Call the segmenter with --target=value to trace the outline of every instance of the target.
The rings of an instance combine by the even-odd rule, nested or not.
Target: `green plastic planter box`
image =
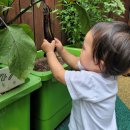
[[[31,121],[32,130],[54,130],[65,118],[70,112],[71,108],[71,99],[68,91],[65,85],[62,84],[57,81],[52,75],[51,71],[43,72],[39,72],[33,71],[32,74],[37,76],[41,78],[42,82],[42,87],[38,90],[32,93],[31,98],[32,104],[31,109],[32,107],[32,123]],[[67,47],[66,48],[67,50],[77,56],[80,54],[80,50],[78,49]],[[41,58],[44,55],[42,51],[38,51],[38,53],[37,58]],[[67,67],[66,63],[64,66],[65,67]]]
[[[25,80],[25,83],[1,95],[0,96],[0,130],[30,130],[30,93],[37,89],[41,87],[41,79],[38,77],[32,75],[28,75],[30,76]]]

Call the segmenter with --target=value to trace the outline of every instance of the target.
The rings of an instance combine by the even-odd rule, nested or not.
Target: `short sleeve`
[[[66,70],[65,73],[65,79],[68,90],[73,100],[76,100],[81,99],[91,101],[95,100],[96,96],[95,97],[96,93],[95,95],[95,89],[93,84],[92,77],[91,73],[90,73],[87,71],[81,70],[83,71],[70,71]]]
[[[81,65],[80,60],[77,62],[77,65],[80,71],[81,70],[85,70],[85,68]]]

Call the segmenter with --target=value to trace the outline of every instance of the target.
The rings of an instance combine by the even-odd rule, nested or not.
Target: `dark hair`
[[[112,75],[120,75],[126,72],[130,67],[130,28],[127,24],[123,22],[116,21],[114,22],[105,22],[97,23],[90,31],[92,32],[93,38],[93,57],[96,62],[100,65],[100,61],[103,60],[105,65],[104,69],[104,73]]]

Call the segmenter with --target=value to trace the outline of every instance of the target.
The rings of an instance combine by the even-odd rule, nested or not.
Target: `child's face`
[[[99,69],[99,65],[98,65],[94,62],[93,55],[93,48],[92,50],[93,39],[91,31],[89,31],[86,35],[84,41],[83,46],[81,51],[80,60],[82,66],[87,70],[97,72],[101,72],[100,67]]]

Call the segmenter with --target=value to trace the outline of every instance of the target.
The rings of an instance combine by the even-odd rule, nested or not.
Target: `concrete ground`
[[[118,95],[121,99],[126,105],[130,110],[130,77],[120,76],[118,78]]]

